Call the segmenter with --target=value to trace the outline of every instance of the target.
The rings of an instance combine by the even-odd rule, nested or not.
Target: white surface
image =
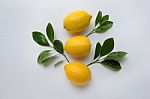
[[[150,51],[150,10],[150,0],[0,0],[0,68],[0,99],[150,99],[150,63],[149,59]],[[98,10],[102,10],[106,14],[110,14],[110,19],[114,21],[114,27],[105,34],[96,34],[89,37],[92,43],[92,47],[94,48],[95,43],[98,41],[103,42],[106,38],[110,37],[114,37],[115,41],[115,51],[119,50],[123,50],[129,53],[125,59],[121,63],[123,69],[119,72],[114,72],[109,70],[101,65],[94,65],[90,67],[92,72],[92,79],[89,85],[81,88],[71,85],[66,78],[64,74],[63,65],[56,68],[51,64],[45,68],[43,66],[39,66],[36,62],[36,58],[41,51],[46,48],[38,46],[32,39],[31,34],[33,30],[45,31],[45,28],[49,20],[52,23],[55,29],[56,37],[60,39],[64,42],[70,35],[63,29],[62,22],[65,15],[70,12],[78,9],[82,9],[87,11],[91,13],[93,17],[90,28],[92,28],[94,21],[95,16]],[[91,53],[87,59],[81,60],[85,63],[88,63],[91,59],[93,54],[93,48]]]

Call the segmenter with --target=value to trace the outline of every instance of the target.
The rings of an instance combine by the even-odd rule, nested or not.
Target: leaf
[[[118,71],[122,68],[121,67],[120,63],[115,60],[105,60],[101,62],[100,63],[113,70]]]
[[[119,51],[118,52],[114,52],[110,53],[106,58],[105,56],[105,60],[119,60],[123,58],[127,53],[128,52]]]
[[[102,17],[102,13],[103,12],[99,11],[96,17],[95,23],[95,27],[98,23],[100,23]]]
[[[53,65],[56,66],[57,66],[64,62],[64,60],[62,60],[58,61],[58,62]]]
[[[107,21],[109,20],[109,15],[104,15],[106,16],[103,16],[101,20],[101,24],[102,24]]]
[[[98,29],[97,27],[95,31],[97,33],[101,33],[105,32],[113,26],[113,22],[109,21],[104,22],[100,27],[99,25]]]
[[[63,54],[64,53],[63,44],[60,40],[55,40],[54,43],[54,49],[61,54]]]
[[[103,33],[107,31],[109,29],[106,27],[101,27],[101,26],[94,31],[97,33]]]
[[[100,26],[103,26],[111,28],[113,24],[113,22],[111,21],[107,21],[105,22]]]
[[[95,53],[94,58],[95,59],[100,55],[101,49],[101,44],[98,42],[96,45]]]
[[[43,34],[39,32],[35,31],[36,32],[32,32],[32,36],[35,42],[39,44],[40,45],[45,46],[49,46],[49,44],[47,40]]]
[[[49,22],[46,28],[46,32],[49,39],[53,44],[54,38],[54,31],[52,26]]]
[[[40,64],[42,64],[47,60],[53,57],[54,57],[54,55],[52,56],[50,52],[52,50],[46,50],[42,52],[41,52],[38,57],[37,62]]]
[[[102,46],[100,55],[103,56],[109,53],[113,50],[114,46],[114,42],[113,38],[107,38],[109,39],[105,40]]]

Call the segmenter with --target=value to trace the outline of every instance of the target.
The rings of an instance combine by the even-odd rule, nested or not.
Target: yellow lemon
[[[81,57],[86,55],[90,52],[91,46],[90,41],[87,37],[83,36],[75,36],[70,38],[66,41],[64,49],[71,55],[74,57]]]
[[[63,24],[65,29],[72,33],[76,33],[81,32],[88,26],[92,17],[90,14],[84,11],[80,10],[76,11],[75,11],[67,15],[64,19],[64,20]]]
[[[65,67],[65,72],[67,77],[73,84],[78,85],[84,85],[88,83],[89,80],[90,82],[91,76],[91,72],[89,68],[88,69],[88,65],[87,67],[86,65],[79,62],[71,62],[73,63],[66,64]]]

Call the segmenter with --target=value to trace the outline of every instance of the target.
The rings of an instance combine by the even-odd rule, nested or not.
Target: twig
[[[95,29],[93,29],[90,33],[85,36],[87,37],[94,33]]]
[[[64,56],[68,63],[70,63],[69,59],[67,58],[65,54],[61,54]]]

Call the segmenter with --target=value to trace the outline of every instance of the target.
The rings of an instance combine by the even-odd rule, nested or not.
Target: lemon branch
[[[55,51],[64,56],[64,57],[69,64],[70,62],[64,52],[63,43],[61,41],[54,38],[54,31],[52,26],[51,23],[48,23],[47,27],[46,28],[46,32],[48,39],[47,41],[47,39],[43,33],[36,31],[32,32],[32,36],[34,41],[38,44],[42,46],[46,46],[52,48],[49,50],[45,50],[40,53],[38,57],[37,61],[39,64],[43,64],[45,61],[49,59],[49,60],[55,57],[57,55],[53,55],[52,52],[53,51]],[[50,43],[48,41],[49,39]]]
[[[88,64],[86,65],[89,66],[96,63],[102,64],[113,70],[118,71],[121,69],[121,64],[120,66],[119,60],[123,58],[127,53],[127,52],[122,51],[112,52],[114,48],[114,40],[113,38],[109,38],[105,40],[101,46],[100,42],[97,42],[95,50],[95,53],[92,61]]]
[[[99,11],[96,17],[95,22],[95,26],[93,30],[88,34],[85,36],[87,37],[91,35],[91,34],[98,33],[103,33],[110,29],[113,25],[113,22],[111,21],[109,21],[109,15],[102,15],[102,13],[103,12]]]

